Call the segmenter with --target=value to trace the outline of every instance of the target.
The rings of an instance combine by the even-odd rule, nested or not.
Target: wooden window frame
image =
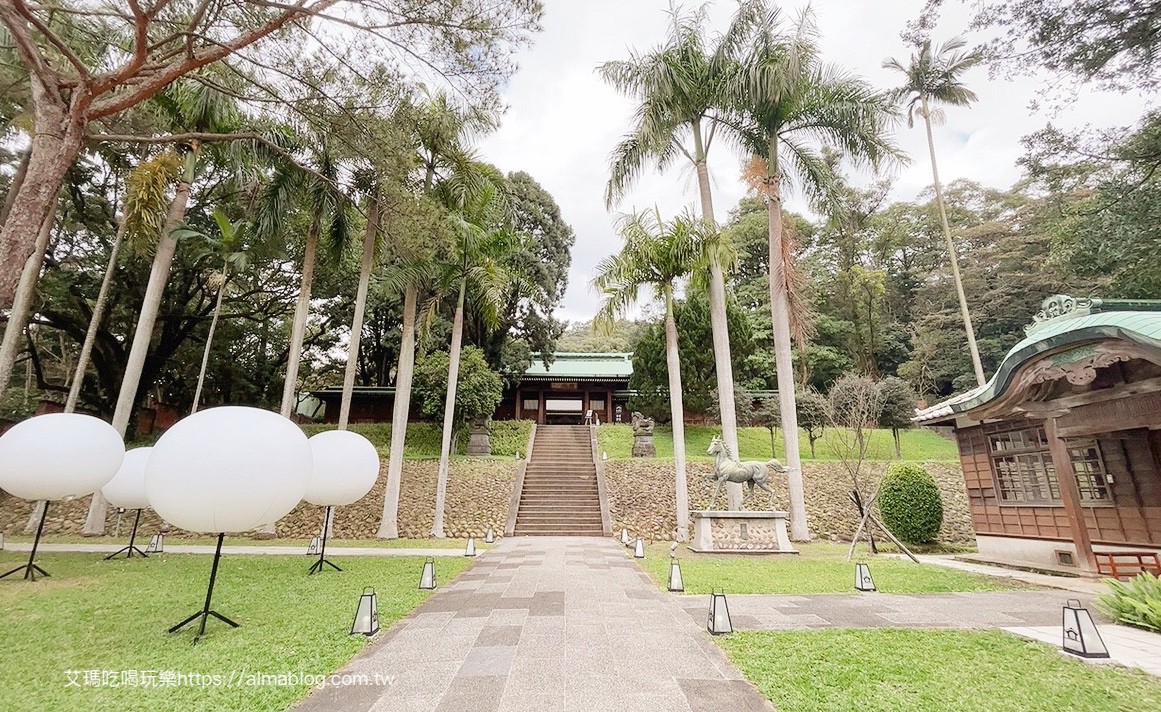
[[[986,435],[987,452],[998,504],[1002,507],[1064,507],[1060,492],[1060,485],[1043,426],[1037,426],[996,431]],[[1111,487],[1107,480],[1108,472],[1098,440],[1094,438],[1065,440],[1075,478],[1083,507],[1116,507]],[[1002,474],[999,462],[1008,459],[1015,460],[1018,468],[1020,461],[1034,458],[1039,461],[1039,469],[1045,474],[1037,489],[1048,492],[1049,498],[1028,499],[1029,487],[1025,486],[1026,472],[1017,472],[1015,476],[1020,479],[1021,487],[1018,491],[1006,486],[1005,480],[1011,481],[1012,477]],[[1092,447],[1096,452],[1096,459],[1084,458],[1078,461],[1076,450]],[[1017,433],[1026,444],[996,449],[996,442],[1012,443]],[[1079,462],[1096,465],[1098,472],[1093,472],[1088,468],[1082,473],[1076,469]],[[1026,498],[1020,499],[1005,499],[1005,492],[1018,492]],[[1093,498],[1090,493],[1098,489],[1106,493],[1104,498]]]

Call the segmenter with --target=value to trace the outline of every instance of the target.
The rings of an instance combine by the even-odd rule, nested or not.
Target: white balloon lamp
[[[203,410],[178,422],[158,440],[147,462],[144,479],[148,503],[162,518],[180,528],[218,535],[204,608],[170,629],[171,633],[200,618],[200,624],[194,643],[203,635],[209,615],[236,628],[238,624],[210,608],[223,539],[226,532],[246,531],[274,522],[291,511],[303,499],[313,470],[311,449],[301,428],[278,414],[251,407],[224,406]]]
[[[109,424],[95,417],[72,413],[55,413],[37,416],[19,423],[0,436],[0,488],[22,499],[46,501],[27,564],[4,574],[0,579],[24,570],[24,578],[34,580],[37,574],[48,575],[34,560],[48,510],[47,502],[54,500],[71,500],[94,493],[113,478],[122,462],[125,451],[121,436]]]
[[[310,566],[309,574],[321,572],[327,565],[338,571],[343,570],[325,558],[326,544],[332,519],[333,507],[351,504],[365,496],[375,484],[380,470],[380,461],[378,453],[373,444],[366,438],[354,432],[336,430],[319,433],[307,440],[312,451],[313,473],[304,497],[307,502],[325,508],[318,561]]]
[[[139,526],[142,510],[150,505],[146,496],[144,479],[146,465],[152,451],[152,447],[141,447],[126,451],[123,462],[115,475],[101,490],[102,494],[111,505],[125,510],[132,509],[136,510],[129,543],[121,549],[105,557],[107,561],[123,554],[130,558],[137,554],[146,559],[148,555],[135,545],[135,539]]]

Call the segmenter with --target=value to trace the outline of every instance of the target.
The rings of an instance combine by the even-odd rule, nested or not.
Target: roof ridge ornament
[[[1055,294],[1043,300],[1041,308],[1033,317],[1033,322],[1025,327],[1025,334],[1031,334],[1047,323],[1059,319],[1086,316],[1094,312],[1099,312],[1103,301],[1096,298],[1076,297],[1063,294]]]

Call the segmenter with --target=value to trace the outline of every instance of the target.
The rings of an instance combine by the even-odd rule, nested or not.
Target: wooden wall
[[[1160,431],[1133,430],[1098,436],[1098,440],[1106,469],[1115,478],[1112,485],[1113,505],[1084,506],[1085,517],[1093,543],[1138,546],[1161,546],[1161,437]],[[1065,510],[1062,505],[1004,505],[1000,503],[987,440],[988,434],[1011,429],[1015,423],[998,423],[967,428],[956,431],[973,526],[978,534],[1072,541],[1072,536]],[[1033,424],[1022,420],[1018,425],[1025,427]]]

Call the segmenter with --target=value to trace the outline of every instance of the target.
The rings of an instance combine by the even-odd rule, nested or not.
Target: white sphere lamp
[[[60,500],[68,501],[94,493],[113,478],[122,462],[125,451],[121,436],[107,423],[95,417],[72,413],[53,413],[38,416],[22,421],[0,436],[0,487],[19,498],[45,501],[28,563],[4,574],[0,578],[23,571],[25,579],[35,580],[37,574],[48,575],[34,560],[48,510],[47,501]]]
[[[325,549],[330,526],[333,507],[351,504],[365,496],[374,485],[379,475],[380,463],[378,452],[370,441],[361,435],[348,431],[335,430],[318,433],[309,439],[313,460],[313,475],[304,498],[308,502],[325,508],[318,561],[310,566],[309,574],[320,572],[327,564],[336,570],[342,571],[339,567],[325,558]]]
[[[145,490],[144,478],[146,465],[152,451],[152,447],[141,447],[128,450],[120,467],[114,477],[101,489],[101,493],[110,504],[124,510],[132,509],[136,510],[129,543],[121,549],[105,557],[107,561],[123,554],[130,558],[137,554],[146,559],[148,555],[134,544],[140,521],[142,510],[149,506]]]

